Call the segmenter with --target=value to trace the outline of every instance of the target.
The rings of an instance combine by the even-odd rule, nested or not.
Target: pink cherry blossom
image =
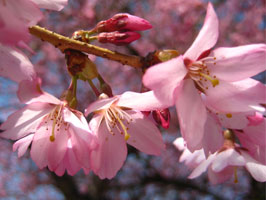
[[[13,151],[18,150],[18,157],[22,156],[26,151],[31,143],[31,148],[30,153],[32,158],[39,168],[41,169],[47,166],[51,171],[55,171],[59,175],[63,175],[65,168],[72,175],[81,167],[87,170],[90,168],[89,156],[92,149],[96,147],[96,142],[88,126],[87,122],[82,113],[69,107],[68,106],[66,101],[62,101],[49,94],[42,91],[38,79],[34,79],[33,81],[26,80],[21,82],[19,86],[18,96],[22,102],[27,102],[26,106],[9,116],[6,122],[3,123],[0,127],[3,131],[0,136],[8,139],[17,140],[14,144]],[[77,164],[71,163],[77,160]]]
[[[115,176],[117,172],[122,166],[126,158],[127,152],[126,144],[128,143],[142,152],[153,155],[160,155],[165,146],[161,135],[157,127],[140,111],[148,111],[158,107],[164,107],[154,96],[153,92],[140,93],[126,92],[120,96],[116,96],[109,98],[104,94],[100,95],[101,99],[91,104],[87,109],[85,113],[87,115],[92,112],[95,114],[89,124],[91,129],[98,139],[99,143],[99,147],[91,152],[91,168],[101,179],[106,178],[110,179]]]
[[[208,177],[212,184],[216,184],[221,183],[229,179],[234,175],[235,177],[235,181],[237,181],[237,168],[242,166],[246,168],[255,180],[262,182],[266,182],[266,165],[264,165],[259,162],[251,157],[245,150],[239,149],[230,148],[221,152],[217,152],[211,155],[196,168],[193,171],[190,175],[189,178],[193,179],[199,176],[208,169]]]
[[[187,143],[189,149],[193,151],[201,148],[207,119],[206,106],[203,102],[201,94],[205,95],[207,106],[210,106],[219,112],[224,113],[250,111],[256,107],[260,107],[259,103],[265,103],[265,96],[262,100],[261,96],[265,91],[265,86],[262,84],[247,78],[265,70],[265,60],[266,44],[256,44],[230,48],[220,48],[210,51],[211,48],[216,44],[218,37],[218,19],[210,2],[209,4],[204,24],[197,37],[189,49],[182,55],[169,61],[158,64],[148,69],[143,78],[143,82],[145,86],[153,90],[157,98],[164,102],[166,102],[176,106],[182,135]],[[251,81],[253,85],[246,84]]]

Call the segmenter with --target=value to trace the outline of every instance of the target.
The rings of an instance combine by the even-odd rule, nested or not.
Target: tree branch
[[[29,32],[33,35],[41,39],[41,40],[46,41],[52,44],[57,48],[58,48],[63,52],[67,49],[72,49],[102,57],[108,59],[116,61],[121,63],[127,65],[137,68],[140,68],[144,66],[144,62],[142,57],[138,56],[134,56],[123,54],[118,52],[103,48],[83,42],[72,39],[56,33],[39,26],[33,26],[29,28]]]

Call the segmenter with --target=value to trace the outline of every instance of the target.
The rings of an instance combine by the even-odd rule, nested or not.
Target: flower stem
[[[39,38],[44,41],[46,41],[52,44],[57,48],[58,48],[63,52],[67,49],[72,49],[102,57],[107,59],[116,61],[122,63],[122,64],[131,66],[136,68],[140,68],[144,66],[143,58],[138,56],[134,56],[123,54],[118,52],[103,48],[83,42],[66,37],[57,33],[51,31],[39,26],[33,26],[29,28],[29,32],[33,35]]]

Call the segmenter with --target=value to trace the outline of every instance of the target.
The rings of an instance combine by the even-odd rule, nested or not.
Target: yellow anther
[[[226,116],[228,118],[232,118],[232,114],[231,113],[227,113]]]
[[[214,79],[211,81],[213,86],[214,87],[219,84],[219,80],[218,79]]]
[[[49,139],[50,139],[51,142],[54,142],[55,140],[55,139],[54,135],[51,135]]]
[[[208,75],[203,73],[199,72],[199,75],[205,78],[211,82],[213,86],[214,87],[219,84],[219,80],[217,79],[215,79]]]
[[[130,136],[126,131],[125,136],[125,140],[127,141],[130,137]]]
[[[125,126],[119,117],[119,115],[118,117],[116,113],[115,116],[116,120],[117,119],[123,130],[125,135],[125,140],[127,141],[128,140],[130,136],[127,131],[128,128],[126,127]]]

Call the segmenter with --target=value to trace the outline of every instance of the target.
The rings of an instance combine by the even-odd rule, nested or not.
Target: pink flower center
[[[206,57],[194,62],[186,58],[185,57],[184,62],[188,70],[188,74],[191,79],[194,80],[195,83],[197,87],[201,92],[205,93],[205,90],[209,90],[207,89],[211,86],[214,87],[219,84],[219,81],[215,75],[212,75],[209,69],[207,64],[216,64],[216,57]]]
[[[123,135],[123,133],[126,141],[128,140],[130,136],[128,132],[129,128],[125,125],[127,124],[128,125],[132,120],[132,119],[129,114],[119,107],[113,104],[107,109],[106,109],[104,114],[106,125],[108,129],[109,132],[113,135],[115,134],[113,130],[115,129]]]

